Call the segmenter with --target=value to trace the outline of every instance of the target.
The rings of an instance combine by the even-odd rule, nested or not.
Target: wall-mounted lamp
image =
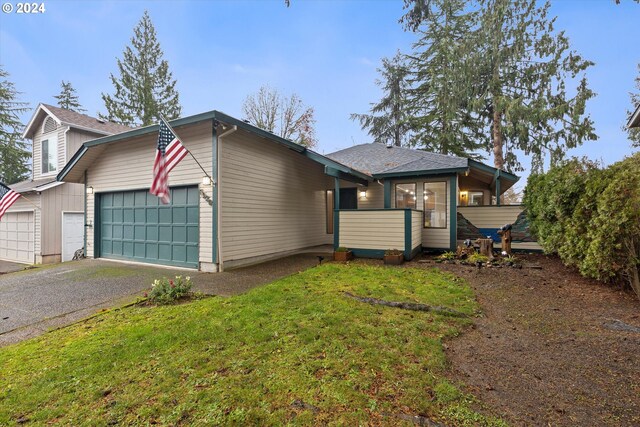
[[[465,176],[469,176],[470,172],[470,170],[468,169],[466,169],[464,175]]]
[[[359,194],[360,194],[360,198],[362,199],[366,198],[366,190],[361,190]]]
[[[86,189],[86,194],[93,194],[94,192],[94,190],[92,186],[87,186]]]
[[[212,183],[212,181],[210,177],[208,176],[204,176],[202,179],[202,185],[205,186],[210,186]]]

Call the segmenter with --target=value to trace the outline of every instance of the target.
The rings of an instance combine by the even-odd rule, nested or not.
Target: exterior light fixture
[[[94,192],[94,190],[92,186],[87,186],[86,189],[86,194],[93,194]]]
[[[366,190],[361,190],[359,194],[360,194],[360,198],[364,198],[362,199],[366,198]]]

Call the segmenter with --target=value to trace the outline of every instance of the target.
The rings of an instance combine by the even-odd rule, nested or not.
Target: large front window
[[[424,201],[424,228],[447,228],[447,203],[446,194],[447,190],[446,186],[446,182],[425,182],[424,185],[423,197]]]
[[[396,208],[405,208],[416,209],[416,183],[409,183],[407,184],[396,184],[395,189]]]
[[[57,171],[57,140],[54,138],[49,138],[42,141],[41,145],[42,167],[42,174],[53,172]]]

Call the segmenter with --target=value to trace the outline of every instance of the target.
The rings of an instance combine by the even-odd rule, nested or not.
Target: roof
[[[177,127],[209,120],[217,121],[246,131],[284,146],[312,160],[325,166],[325,173],[330,175],[349,180],[365,185],[372,180],[371,176],[347,166],[338,161],[331,159],[292,141],[278,136],[272,133],[216,110],[169,121],[171,127]],[[57,177],[58,181],[81,182],[83,172],[99,157],[109,144],[158,132],[159,125],[152,125],[135,129],[130,129],[125,132],[96,139],[85,142],[59,173]]]
[[[52,177],[35,180],[27,180],[14,184],[8,186],[17,193],[25,193],[33,191],[43,191],[56,186],[63,184],[62,182],[56,181],[55,177],[51,178]]]
[[[634,112],[629,119],[627,126],[629,128],[631,128],[640,127],[640,104],[639,104]]]
[[[127,126],[107,121],[66,109],[46,104],[41,103],[36,109],[23,134],[24,138],[31,138],[37,128],[36,124],[47,115],[51,116],[59,125],[63,125],[101,135],[112,135],[133,129]]]

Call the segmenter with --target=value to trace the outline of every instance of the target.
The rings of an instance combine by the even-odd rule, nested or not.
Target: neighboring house
[[[376,144],[360,145],[325,156],[218,111],[210,112],[170,121],[185,146],[206,171],[206,175],[191,156],[185,157],[170,174],[171,204],[163,205],[148,190],[152,181],[152,167],[156,149],[158,125],[150,126],[85,142],[57,176],[61,182],[85,184],[86,206],[86,252],[88,256],[194,268],[211,272],[264,260],[323,245],[348,246],[359,255],[379,256],[388,248],[402,249],[409,259],[422,248],[453,249],[457,243],[457,205],[489,205],[492,195],[501,194],[517,181],[517,177],[472,160]],[[505,216],[514,220],[523,209],[516,208]],[[503,207],[490,206],[494,216]]]
[[[22,136],[32,141],[32,174],[31,179],[9,186],[22,195],[0,220],[0,259],[28,263],[51,263],[70,260],[77,249],[81,249],[84,244],[84,185],[60,182],[56,180],[56,175],[66,164],[68,160],[85,141],[131,129],[130,128],[60,108],[41,103],[36,109]]]

